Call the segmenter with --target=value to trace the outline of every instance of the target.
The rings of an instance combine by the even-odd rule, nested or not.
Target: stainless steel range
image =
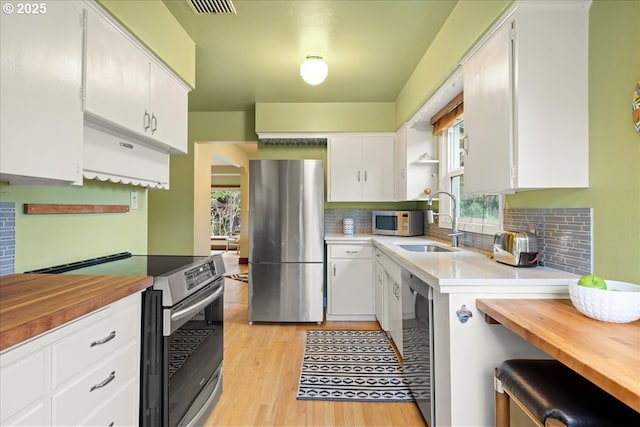
[[[154,277],[153,287],[142,293],[142,340],[140,425],[151,427],[169,427],[195,425],[203,425],[222,392],[224,263],[221,254],[209,256],[149,256],[133,255],[127,252],[36,270],[31,273],[114,275],[146,275]]]

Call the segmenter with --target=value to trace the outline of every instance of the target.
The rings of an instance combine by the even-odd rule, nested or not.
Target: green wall
[[[85,180],[83,186],[18,186],[0,183],[0,197],[2,201],[15,202],[16,214],[16,232],[15,273],[124,251],[140,254],[146,253],[147,245],[147,190],[141,187]],[[136,191],[139,196],[139,208],[126,213],[88,214],[26,215],[22,213],[24,203],[86,204],[108,204],[129,205],[130,191]]]
[[[256,103],[256,133],[269,132],[374,132],[395,131],[394,120],[394,103]]]
[[[399,128],[407,120],[419,109],[458,66],[460,61],[466,53],[493,23],[512,3],[508,0],[484,0],[464,1],[460,0],[417,66],[396,99],[396,116],[395,129]]]
[[[188,155],[172,155],[170,162],[170,189],[150,191],[149,195],[148,242],[149,254],[193,254],[195,229],[194,216],[195,195],[194,144],[198,142],[223,141],[256,141],[257,137],[254,132],[254,112],[190,112],[188,119]]]
[[[164,4],[160,1],[138,0],[98,0],[100,4],[114,16],[137,37],[143,43],[159,57],[177,74],[189,85],[193,88],[195,87],[195,44]]]
[[[640,137],[633,129],[631,118],[632,91],[640,77],[640,33],[637,26],[640,21],[640,2],[595,0],[590,7],[589,56],[589,124],[590,188],[582,190],[557,190],[522,192],[507,198],[507,206],[513,208],[540,207],[593,207],[594,273],[610,279],[640,283]]]

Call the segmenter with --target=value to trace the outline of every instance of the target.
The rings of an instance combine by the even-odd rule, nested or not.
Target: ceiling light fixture
[[[311,85],[317,85],[323,82],[326,78],[328,74],[328,67],[321,56],[309,55],[300,67],[300,74],[305,82]]]

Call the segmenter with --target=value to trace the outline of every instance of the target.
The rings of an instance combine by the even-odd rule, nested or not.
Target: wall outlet
[[[131,210],[136,209],[138,209],[138,192],[134,191],[131,191],[130,194],[130,208]]]

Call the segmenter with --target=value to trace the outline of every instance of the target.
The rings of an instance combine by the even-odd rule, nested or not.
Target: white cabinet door
[[[402,341],[402,318],[401,281],[389,274],[388,273],[386,278],[387,290],[387,295],[389,303],[388,310],[389,318],[388,323],[390,336],[393,340],[396,347],[402,357]]]
[[[331,291],[331,303],[330,314],[335,315],[347,315],[351,316],[364,315],[374,315],[373,290],[373,279],[371,271],[371,260],[353,259],[336,259],[331,261],[332,266]]]
[[[363,180],[362,201],[394,201],[394,148],[395,144],[393,135],[381,135],[379,136],[367,136],[363,138],[362,145],[362,158]]]
[[[395,181],[394,185],[395,189],[394,192],[395,200],[408,200],[407,187],[407,125],[405,122],[398,130],[396,134],[395,159],[395,167],[394,171]]]
[[[101,125],[111,127],[117,132],[123,133],[142,140],[161,151],[175,153],[187,153],[188,88],[176,77],[154,60],[150,53],[143,49],[123,30],[95,11],[88,11],[87,18],[85,64],[84,110],[87,120]]]
[[[94,118],[122,127],[138,134],[145,134],[145,128],[150,127],[149,96],[149,71],[150,63],[144,53],[113,25],[94,12],[88,12],[87,21],[85,63],[85,112]]]
[[[376,318],[382,330],[387,331],[389,330],[388,325],[388,319],[386,306],[385,283],[384,283],[386,274],[382,265],[377,258],[374,265],[374,278],[375,282],[374,297],[375,312]],[[380,254],[376,254],[377,257]]]
[[[73,1],[46,2],[46,12],[38,14],[1,13],[1,90],[0,159],[1,179],[11,182],[28,182],[33,178],[34,182],[81,182],[82,160],[82,104],[79,96],[82,82],[82,3]]]
[[[48,350],[36,342],[30,342],[12,351],[4,352],[0,358],[0,425],[17,425],[50,425],[49,406],[46,399],[49,388],[50,367]]]
[[[464,92],[465,126],[468,152],[465,159],[465,193],[511,192],[528,189],[588,187],[588,19],[589,1],[566,2],[520,2],[501,26],[464,62]]]
[[[329,192],[328,197],[329,201],[348,201],[361,200],[362,187],[361,152],[361,139],[359,136],[343,135],[331,137],[328,143],[328,170],[329,176],[328,180],[329,188]]]
[[[331,137],[328,144],[328,182],[329,188],[328,201],[394,201],[394,135],[363,135],[353,134],[351,135],[339,135]]]
[[[149,130],[152,136],[175,151],[186,153],[187,149],[188,93],[177,79],[155,64],[151,62],[150,87],[150,101],[151,125]]]
[[[375,320],[375,316],[373,264],[373,248],[370,244],[354,243],[347,243],[343,244],[327,244],[327,320]]]
[[[388,319],[389,335],[393,340],[396,347],[401,356],[403,355],[403,341],[402,318],[403,313],[402,304],[402,268],[388,257],[383,257],[383,265],[385,269],[385,295],[387,299]]]
[[[513,164],[510,60],[509,56],[511,40],[509,21],[501,26],[491,39],[464,64],[464,109],[465,131],[467,135],[467,152],[465,158],[464,184],[466,193],[482,192],[488,189],[507,189],[512,187],[512,176]]]

